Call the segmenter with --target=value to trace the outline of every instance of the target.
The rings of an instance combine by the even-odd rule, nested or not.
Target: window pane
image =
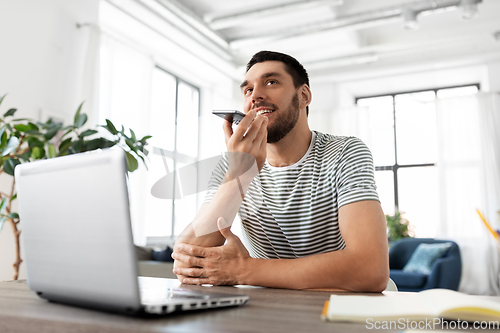
[[[382,171],[375,171],[375,177],[377,190],[381,204],[383,210],[386,215],[393,215],[395,207],[394,196],[394,178],[392,170],[386,170]]]
[[[156,182],[174,170],[174,164],[172,158],[164,158],[160,155],[151,153],[149,156],[150,162],[148,166],[147,177],[147,199],[141,209],[144,211],[144,220],[146,225],[145,232],[145,236],[167,236],[171,235],[172,217],[172,199],[163,199],[154,197],[151,193],[151,189]],[[173,195],[173,188],[171,189],[166,189],[172,191],[171,198]]]
[[[465,87],[459,87],[455,88],[441,89],[437,91],[437,97],[439,98],[443,98],[456,97],[470,95],[477,94],[478,90],[477,86],[467,86]]]
[[[128,128],[132,128],[138,136],[149,134],[148,123],[148,119],[149,115],[144,106],[149,104],[151,77],[151,58],[135,50],[117,42],[108,37],[103,37],[100,77],[101,92],[99,97],[100,99],[100,106],[99,123],[104,124],[106,119],[110,119],[117,127],[119,131],[123,125],[128,135]]]
[[[370,136],[366,141],[370,143],[369,147],[373,155],[375,166],[392,165],[395,163],[394,152],[394,128],[393,105],[393,100],[392,96],[383,96],[381,97],[358,99],[357,104],[360,106],[369,108],[369,129]]]
[[[432,90],[427,92],[423,92],[397,95],[395,98],[396,120],[397,152],[397,160],[399,165],[431,163],[435,163],[437,156],[437,138],[436,117],[435,104],[430,102],[435,101],[435,95]]]
[[[414,227],[415,236],[420,237],[436,237],[439,214],[438,199],[438,190],[437,169],[434,167],[414,167],[410,168],[399,168],[398,176],[399,210],[405,213],[405,216]]]
[[[151,146],[162,148],[171,151],[173,151],[175,147],[175,115],[176,93],[176,81],[175,77],[160,69],[156,68],[153,72],[152,82],[151,103],[150,132],[153,137],[150,139]]]
[[[199,95],[198,90],[182,82],[179,85],[178,95],[177,134],[177,151],[180,153],[195,157],[198,153],[198,128],[199,106]]]

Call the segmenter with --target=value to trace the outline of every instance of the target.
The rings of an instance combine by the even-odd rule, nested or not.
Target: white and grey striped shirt
[[[372,155],[366,145],[356,137],[340,137],[313,131],[311,143],[307,152],[296,164],[283,167],[273,167],[266,161],[264,167],[251,183],[239,211],[242,222],[243,240],[253,258],[295,258],[344,249],[345,243],[340,233],[338,221],[338,209],[344,205],[363,200],[379,200],[376,190]],[[209,202],[224,178],[227,168],[227,160],[217,167],[212,176],[205,202]]]

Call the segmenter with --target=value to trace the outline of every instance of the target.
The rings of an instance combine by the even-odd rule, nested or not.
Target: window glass
[[[437,169],[433,165],[432,167],[422,167],[400,168],[398,174],[399,210],[405,213],[405,216],[414,227],[415,236],[420,237],[436,237],[439,214],[439,209],[438,204],[439,200],[438,193],[438,188]]]
[[[373,156],[375,165],[391,165],[395,163],[394,156],[394,128],[393,105],[393,100],[392,96],[383,96],[379,97],[359,99],[357,102],[359,106],[367,107],[369,110],[369,139],[366,141],[370,142],[369,147]]]
[[[395,206],[394,197],[394,175],[392,170],[386,170],[382,171],[375,171],[375,179],[378,193],[381,204],[383,210],[386,215],[393,215]]]
[[[150,141],[151,145],[157,147],[172,151],[175,149],[175,117],[176,95],[176,78],[173,76],[160,69],[156,68],[153,72],[152,80],[151,101],[151,112],[150,123],[151,135],[153,136]]]
[[[194,157],[198,155],[198,140],[199,94],[198,90],[191,86],[182,82],[180,82],[178,88],[177,134],[177,152]]]
[[[157,181],[159,181],[169,173],[173,172],[174,168],[174,161],[170,158],[165,158],[156,153],[151,153],[149,156],[150,163],[148,164],[147,179],[147,200],[145,200],[143,210],[144,212],[143,217],[146,225],[145,234],[149,236],[162,236],[171,234],[172,224],[172,199],[157,198],[151,194],[151,189]],[[173,198],[173,188],[161,190],[163,192]]]
[[[435,93],[431,91],[396,95],[395,100],[396,135],[397,149],[397,161],[399,165],[435,163],[437,156],[437,139],[436,112],[435,103],[429,103],[435,101]]]
[[[437,97],[440,98],[444,98],[455,97],[471,95],[478,93],[479,90],[477,86],[466,86],[464,87],[459,87],[453,88],[441,89],[437,91]]]

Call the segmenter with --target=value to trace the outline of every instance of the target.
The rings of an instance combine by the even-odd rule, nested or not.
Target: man
[[[241,89],[244,96],[244,111],[246,115],[234,131],[231,122],[225,121],[223,126],[227,148],[230,155],[224,168],[217,169],[213,174],[212,190],[208,193],[209,202],[202,207],[194,220],[177,241],[172,256],[175,260],[174,271],[181,282],[189,284],[245,284],[281,288],[304,289],[330,288],[354,291],[379,292],[385,289],[389,276],[386,222],[375,190],[373,161],[368,148],[358,139],[351,137],[337,137],[310,130],[307,122],[308,108],[312,97],[306,71],[298,61],[287,55],[275,52],[263,51],[254,55],[247,66],[247,70]],[[229,226],[239,208],[243,231],[252,257],[239,238],[231,233]],[[254,172],[236,158],[237,154],[254,157],[256,165]]]

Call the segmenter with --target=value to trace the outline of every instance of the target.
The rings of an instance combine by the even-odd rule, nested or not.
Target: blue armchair
[[[394,242],[390,248],[389,254],[390,274],[391,279],[395,282],[400,291],[419,291],[434,288],[441,288],[457,290],[460,282],[462,265],[460,251],[458,245],[454,242],[446,240],[439,240],[428,238],[406,238]],[[452,244],[442,257],[433,262],[430,274],[426,274],[417,272],[406,272],[402,270],[408,262],[417,247],[423,243],[427,244],[448,243]]]

